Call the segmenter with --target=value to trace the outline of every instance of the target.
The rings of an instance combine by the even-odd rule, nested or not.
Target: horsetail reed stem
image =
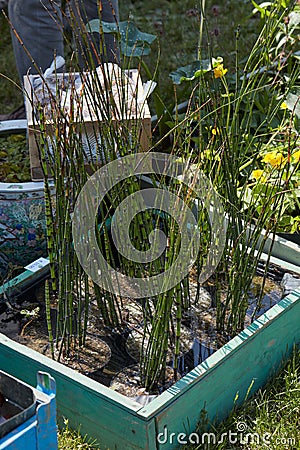
[[[253,195],[246,206],[244,201],[251,181],[251,170],[260,157],[260,151],[269,138],[271,124],[280,113],[280,98],[288,93],[297,79],[298,70],[293,71],[286,85],[277,64],[270,55],[282,17],[275,14],[276,2],[241,72],[238,51],[238,32],[236,36],[236,56],[233,88],[223,66],[213,68],[188,81],[191,93],[186,114],[183,118],[175,108],[174,125],[160,137],[150,150],[158,150],[167,137],[172,137],[170,153],[179,157],[192,169],[188,187],[177,180],[173,182],[161,175],[156,185],[168,188],[189,207],[197,209],[198,224],[201,229],[201,248],[197,257],[195,270],[198,278],[205,263],[211,241],[217,246],[220,238],[213,235],[205,202],[197,201],[193,188],[201,171],[207,176],[222,199],[228,223],[224,255],[209,283],[215,282],[215,307],[218,330],[235,335],[243,326],[248,303],[247,294],[266,240],[276,229],[276,220],[284,193],[277,189],[284,178],[279,178],[259,214],[256,209],[256,200]],[[94,296],[102,321],[112,330],[124,331],[123,311],[125,299],[103,289],[91,282],[80,266],[72,244],[72,216],[77,196],[86,182],[99,166],[126,155],[141,151],[140,134],[141,118],[132,119],[125,100],[129,96],[128,73],[115,66],[111,72],[102,63],[106,56],[105,50],[99,55],[95,40],[86,33],[83,21],[73,14],[70,25],[78,28],[75,37],[77,53],[69,63],[76,69],[81,59],[88,70],[79,69],[80,91],[76,90],[74,75],[61,74],[63,82],[67,84],[71,100],[68,106],[60,91],[59,74],[54,74],[57,81],[55,92],[49,94],[51,107],[50,118],[43,115],[43,111],[34,105],[39,117],[41,158],[45,177],[47,236],[53,287],[57,294],[57,320],[56,345],[59,350],[59,358],[77,344],[84,345],[90,314],[90,294]],[[135,263],[121,254],[116,257],[110,234],[110,225],[115,210],[125,198],[141,189],[141,180],[132,176],[110,190],[96,214],[95,223],[98,245],[109,264],[132,277],[144,278],[162,273],[170,268],[179,255],[182,242],[178,222],[186,212],[181,210],[175,218],[166,215],[161,205],[136,215],[133,219],[127,237],[138,251],[145,251],[152,246],[148,236],[157,228],[164,230],[168,244],[161,256],[149,263]],[[143,312],[143,338],[140,362],[141,377],[147,389],[155,389],[164,380],[168,359],[172,359],[175,379],[179,368],[182,316],[196,302],[201,303],[199,282],[195,298],[191,297],[189,276],[172,288],[151,298],[147,297],[138,302]],[[205,0],[199,3],[200,12],[199,21],[198,51],[199,67],[203,69],[203,33],[208,32],[205,16]],[[138,111],[138,93],[134,92],[130,100],[133,108]],[[47,283],[46,304],[48,325],[50,307],[49,288]],[[132,57],[124,57],[120,65],[127,69],[132,62]],[[55,188],[55,206],[51,205],[51,177]],[[116,90],[116,96],[112,95],[112,83],[117,78],[121,78]],[[263,115],[259,123],[252,125],[258,110]],[[207,48],[208,60],[213,64],[211,48]],[[104,31],[100,22],[100,49]],[[262,106],[264,94],[268,99],[267,107]],[[282,122],[277,127],[286,130],[286,125]],[[140,59],[138,66],[148,70]],[[46,93],[49,81],[43,79]],[[54,123],[50,134],[49,118]],[[108,278],[107,286],[111,287],[112,279]],[[261,233],[265,228],[266,234],[261,239]],[[85,121],[85,114],[93,119]],[[157,177],[152,176],[154,186]],[[171,342],[172,355],[168,350]],[[49,330],[49,339],[54,339]]]
[[[49,280],[45,280],[45,299],[46,317],[47,327],[49,340],[50,348],[52,359],[54,359],[55,358],[54,353],[54,344],[52,327],[51,312],[50,290],[49,284]]]

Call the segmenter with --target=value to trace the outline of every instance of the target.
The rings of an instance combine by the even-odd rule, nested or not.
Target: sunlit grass
[[[298,450],[300,447],[300,350],[295,350],[292,356],[283,366],[279,373],[263,388],[252,398],[245,402],[243,406],[232,412],[228,419],[220,425],[216,427],[212,427],[211,430],[218,438],[223,435],[228,437],[222,443],[206,445],[194,445],[186,447],[184,449],[227,450],[259,450],[263,449],[272,450]],[[246,435],[249,434],[249,442],[241,443],[239,438],[237,443],[230,443],[229,433],[237,433],[241,427],[241,423],[245,429],[241,436],[246,440]],[[202,432],[198,431],[200,437]]]
[[[0,42],[0,114],[5,114],[10,112],[21,105],[23,101],[23,96],[21,90],[13,83],[20,84],[13,52],[9,26],[0,9],[0,33],[1,37]]]
[[[96,441],[80,434],[80,430],[75,431],[70,428],[67,418],[64,421],[64,428],[60,429],[58,433],[58,445],[60,450],[95,450],[101,448],[96,443]]]
[[[174,1],[162,0],[154,0],[147,2],[140,0],[133,0],[120,3],[120,14],[123,21],[130,16],[140,29],[148,32],[157,34],[157,40],[150,55],[143,59],[149,66],[154,68],[159,57],[159,66],[158,80],[164,101],[173,96],[173,87],[169,74],[181,66],[188,64],[197,59],[197,51],[199,28],[199,6],[197,1],[191,0]],[[215,57],[219,56],[223,57],[227,67],[234,68],[235,64],[235,32],[238,26],[240,30],[239,39],[239,46],[240,58],[246,57],[256,39],[260,25],[259,16],[252,16],[253,4],[250,0],[232,1],[224,3],[206,0],[206,15],[203,48],[207,47],[208,38],[211,51]],[[159,47],[160,56],[157,47]]]

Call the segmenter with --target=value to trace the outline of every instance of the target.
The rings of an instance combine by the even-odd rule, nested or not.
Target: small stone
[[[283,289],[283,296],[285,296],[291,293],[297,289],[300,288],[300,278],[294,276],[288,273],[285,273],[281,281],[281,286]]]
[[[141,388],[137,391],[137,395],[146,395],[146,393],[145,388]]]

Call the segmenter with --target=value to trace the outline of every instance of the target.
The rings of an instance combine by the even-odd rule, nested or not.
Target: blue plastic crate
[[[37,372],[37,387],[34,388],[3,372],[0,372],[0,403],[4,404],[0,409],[0,413],[5,409],[6,418],[2,417],[2,423],[0,423],[0,450],[54,450],[58,449],[56,416],[56,386],[55,381],[49,374],[42,372]],[[10,418],[10,410],[13,411]]]

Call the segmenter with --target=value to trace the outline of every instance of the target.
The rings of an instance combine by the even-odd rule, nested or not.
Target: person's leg
[[[0,11],[3,9],[7,8],[8,4],[8,0],[0,0]]]
[[[43,71],[48,68],[56,55],[64,56],[64,47],[62,27],[61,0],[10,0],[8,7],[8,15],[14,29],[11,31],[14,52],[17,68],[21,82],[23,84],[23,77],[29,70],[31,74],[37,73],[36,66]]]
[[[119,62],[119,53],[116,38],[110,34],[105,34],[104,38],[98,33],[93,33],[90,38],[94,44],[88,46],[87,43],[89,39],[83,27],[92,19],[100,19],[106,22],[116,23],[119,19],[119,15],[118,0],[70,0],[69,6],[71,17],[71,26],[72,30],[75,35],[74,39],[77,47],[79,63],[82,68],[86,68],[89,64],[89,58],[86,52],[86,48],[89,47],[91,54],[97,53],[93,58],[94,64],[97,65],[101,62]]]

